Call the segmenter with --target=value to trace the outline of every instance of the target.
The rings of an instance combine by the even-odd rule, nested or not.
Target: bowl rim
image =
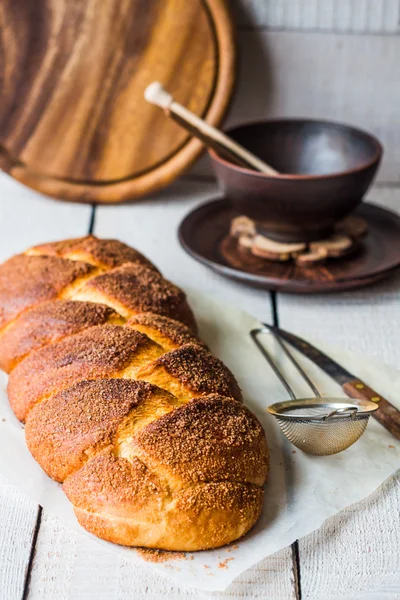
[[[375,156],[369,161],[357,167],[343,171],[334,172],[329,174],[280,174],[277,176],[272,176],[244,167],[235,164],[219,156],[214,149],[208,147],[208,153],[211,157],[212,161],[218,162],[227,167],[244,174],[267,180],[313,180],[320,180],[340,177],[364,171],[375,164],[379,165],[384,149],[377,137],[367,131],[342,122],[325,119],[317,119],[298,117],[284,117],[280,118],[250,121],[230,127],[223,132],[229,135],[233,131],[244,127],[262,125],[275,123],[319,123],[332,125],[341,129],[351,130],[369,139],[375,147]]]

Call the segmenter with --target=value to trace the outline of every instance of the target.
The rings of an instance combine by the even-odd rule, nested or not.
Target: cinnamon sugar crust
[[[26,356],[33,351],[63,338],[77,333],[90,327],[108,322],[123,324],[123,318],[106,305],[86,302],[60,300],[45,303],[26,311],[6,329],[0,339],[0,368],[8,373]]]
[[[41,402],[32,409],[27,418],[25,430],[27,445],[32,454],[49,476],[61,482],[69,475],[84,465],[88,459],[108,447],[112,448],[115,443],[115,436],[119,427],[126,417],[136,408],[152,399],[154,403],[160,398],[168,394],[145,382],[122,379],[102,379],[100,380],[84,380],[56,395],[48,401]]]
[[[45,243],[34,247],[26,252],[29,254],[36,254],[53,256],[57,256],[74,260],[83,260],[91,264],[107,269],[118,267],[126,263],[138,263],[156,271],[159,271],[149,260],[136,250],[117,240],[111,239],[100,239],[92,235],[88,236],[56,242]]]
[[[204,485],[198,485],[193,488],[189,488],[177,495],[177,508],[182,508],[182,510],[191,510],[196,514],[202,513],[206,510],[215,511],[236,511],[241,522],[248,520],[248,511],[249,506],[255,505],[259,507],[259,501],[263,494],[261,489],[253,485],[243,485],[228,481],[221,482],[210,482]]]
[[[144,333],[154,341],[162,346],[166,350],[173,350],[185,344],[190,343],[201,345],[205,347],[205,344],[197,338],[189,328],[176,320],[149,312],[145,312],[134,316],[129,319],[126,325]]]
[[[226,481],[202,484],[182,490],[175,498],[171,520],[175,530],[174,545],[180,539],[182,545],[187,551],[220,547],[240,538],[248,532],[260,516],[262,509],[264,493],[263,489],[256,486]],[[165,546],[159,546],[171,550],[178,549],[167,542]],[[189,535],[194,523],[196,541]]]
[[[45,256],[35,256],[17,255],[7,261],[0,266],[0,329],[27,309],[49,300],[55,300],[60,297],[67,287],[81,278],[83,279],[89,275],[96,272],[95,268],[91,265],[81,262],[66,260],[57,257]]]
[[[139,518],[142,510],[148,519],[150,511],[156,511],[155,518],[162,507],[162,499],[168,495],[156,476],[138,459],[134,459],[130,462],[123,458],[116,457],[109,451],[96,456],[63,482],[63,489],[74,506],[91,511],[103,511],[111,516]]]
[[[133,478],[126,462],[118,462],[110,468],[110,462],[103,459],[102,464],[95,464],[96,476],[89,470],[93,466],[89,462],[84,469],[84,475],[79,471],[65,482],[63,488],[70,500],[74,503],[76,516],[83,527],[95,535],[112,542],[129,546],[142,546],[172,551],[193,551],[221,547],[245,535],[258,519],[262,510],[263,490],[255,486],[226,482],[207,483],[184,489],[172,498],[165,497],[156,480],[150,482],[149,486],[139,491],[147,500],[147,507],[140,506],[136,509],[137,484],[133,484],[131,492],[129,482]],[[101,486],[102,479],[107,479],[111,471],[124,493],[119,496],[120,502],[110,494],[110,485]],[[126,499],[133,505],[136,516],[131,516]],[[134,474],[139,471],[134,461]],[[124,469],[120,482],[117,476]],[[80,508],[80,499],[84,504],[86,508]],[[155,485],[151,491],[150,484]]]
[[[142,548],[137,548],[136,551],[141,558],[147,562],[158,563],[163,563],[168,561],[175,560],[185,559],[185,554],[181,552],[172,552],[154,549]]]
[[[108,324],[96,326],[56,343],[33,352],[14,369],[9,377],[8,392],[10,403],[17,417],[21,420],[25,420],[30,409],[38,402],[84,379],[94,379],[118,377],[127,367],[135,364],[135,360],[142,352],[155,353],[161,353],[162,349],[155,344],[146,336],[132,329]]]
[[[238,384],[233,374],[219,359],[215,357],[206,349],[194,344],[187,344],[163,355],[153,362],[141,368],[137,374],[137,379],[143,379],[166,389],[178,397],[189,399],[195,396],[204,395],[215,393],[241,401],[242,395]]]
[[[195,332],[195,323],[193,315],[187,304],[184,292],[176,286],[162,277],[159,273],[140,264],[126,264],[106,273],[93,278],[85,284],[77,297],[79,299],[88,299],[94,297],[90,294],[95,294],[98,300],[103,299],[104,303],[112,306],[126,318],[144,312],[151,312],[171,318],[184,323]]]
[[[232,482],[253,484],[261,487],[265,482],[268,469],[268,452],[262,427],[256,417],[242,404],[217,395],[212,395],[207,397],[193,400],[186,405],[158,419],[139,431],[132,441],[132,453],[139,458],[154,470],[162,469],[166,478],[179,488],[193,484],[224,480]]]

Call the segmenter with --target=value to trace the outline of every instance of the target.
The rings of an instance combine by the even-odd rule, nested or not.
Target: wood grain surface
[[[227,106],[232,89],[234,73],[234,46],[231,22],[223,0],[75,0],[3,0],[0,9],[0,40],[3,58],[0,64],[2,99],[0,106],[0,165],[18,179],[35,188],[55,196],[76,200],[120,201],[133,198],[170,181],[186,168],[201,150],[201,143],[189,139],[187,133],[165,117],[162,111],[146,102],[142,94],[147,85],[155,80],[161,81],[177,100],[214,124],[218,124]]]
[[[33,500],[23,495],[11,485],[0,475],[0,520],[1,524],[0,543],[0,600],[11,600],[22,598],[33,542],[37,516],[39,508]]]
[[[391,432],[394,437],[400,440],[400,412],[397,408],[378,393],[358,379],[355,379],[344,384],[343,389],[349,397],[363,400],[372,401],[378,403],[378,410],[371,415],[380,422],[387,430]]]

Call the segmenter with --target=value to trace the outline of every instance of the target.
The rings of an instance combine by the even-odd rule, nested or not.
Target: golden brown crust
[[[93,236],[38,246],[0,266],[0,346],[0,367],[11,371],[8,388],[10,403],[18,419],[27,420],[25,430],[29,449],[46,472],[56,480],[62,482],[80,523],[99,537],[121,544],[173,550],[196,550],[221,546],[245,534],[254,524],[260,514],[269,457],[263,430],[259,422],[241,403],[241,391],[232,373],[195,337],[196,324],[184,292],[162,277],[152,264],[136,251],[114,240],[99,240]]]
[[[118,377],[127,367],[134,366],[137,359],[144,353],[161,353],[162,349],[155,344],[146,336],[129,328],[106,324],[94,327],[56,343],[36,351],[31,354],[14,369],[9,377],[8,392],[10,403],[16,415],[20,420],[24,421],[30,409],[38,402],[84,379],[96,379],[112,377]]]
[[[157,269],[149,260],[136,250],[117,240],[109,239],[100,239],[92,235],[89,235],[84,237],[42,244],[34,247],[26,252],[29,254],[35,254],[53,256],[57,256],[74,260],[82,260],[91,264],[107,269],[118,267],[126,263],[139,263],[157,271]]]
[[[241,483],[249,483],[261,486],[265,483],[268,467],[268,452],[262,427],[254,415],[240,403],[215,395],[197,399],[156,420],[139,431],[131,442],[131,448],[125,451],[139,458],[154,471],[162,470],[166,478],[174,488],[189,486],[193,484],[224,480]]]
[[[126,264],[120,267],[91,279],[85,284],[76,297],[78,299],[92,299],[96,301],[102,301],[115,309],[126,318],[144,312],[151,312],[171,318],[184,323],[195,332],[196,327],[193,315],[187,304],[185,293],[180,289],[165,279],[158,273],[140,264]]]
[[[151,339],[163,347],[165,351],[173,350],[187,343],[192,343],[204,346],[206,345],[199,340],[187,326],[173,319],[149,312],[136,315],[129,319],[126,325],[131,327],[136,330],[146,334]]]
[[[0,266],[0,329],[27,309],[46,301],[55,300],[63,294],[69,286],[95,272],[95,268],[91,265],[81,262],[66,260],[57,257],[43,256],[33,256],[17,255],[7,261]]]
[[[138,493],[129,495],[129,488],[124,487],[130,474],[127,465],[123,463],[126,470],[121,478],[121,487],[126,492],[127,503],[115,504],[114,498],[97,506],[105,488],[101,486],[102,470],[97,478],[98,486],[91,486],[91,474],[87,476],[85,482],[79,477],[80,472],[74,475],[73,490],[70,477],[65,482],[63,488],[75,507],[75,513],[81,525],[90,532],[99,537],[118,544],[130,546],[141,546],[176,551],[193,551],[221,547],[245,535],[259,518],[262,508],[263,490],[255,486],[224,482],[201,484],[181,491],[170,501],[164,499],[162,488],[157,480],[148,483],[154,485],[152,497],[150,487],[143,486],[144,490]],[[148,511],[140,505],[137,516],[129,516],[128,500],[136,507],[135,501],[142,493],[148,500]],[[73,493],[80,490],[88,508],[80,508],[78,497]],[[116,506],[121,506],[121,514],[116,510]],[[109,469],[108,464],[103,466],[104,470]],[[135,460],[135,475],[137,469]]]
[[[174,538],[165,540],[161,548],[172,550],[178,550],[179,546],[188,551],[221,547],[245,535],[253,526],[261,514],[264,493],[262,489],[253,485],[224,481],[220,482],[202,484],[182,490],[175,498],[174,504],[170,516],[170,528],[175,534]]]
[[[77,333],[90,327],[108,322],[123,324],[123,319],[114,311],[105,305],[86,302],[60,300],[44,303],[25,312],[4,331],[0,338],[0,368],[8,373],[26,356],[31,352],[63,338]]]
[[[150,511],[154,511],[154,501],[159,511],[162,498],[167,495],[158,479],[140,460],[135,458],[130,461],[116,457],[110,451],[98,455],[88,462],[79,470],[66,479],[63,488],[67,495],[74,505],[89,511],[103,511],[111,515],[132,518],[140,520],[140,511],[142,510],[148,519]]]
[[[159,402],[169,395],[148,383],[122,379],[84,380],[56,395],[48,401],[41,402],[32,409],[28,415],[25,430],[27,445],[32,454],[49,476],[58,481],[63,481],[67,476],[83,466],[90,457],[115,444],[116,433],[126,417],[136,408],[150,401],[154,403]]]
[[[241,391],[233,374],[219,359],[215,357],[206,349],[194,344],[187,344],[175,350],[162,355],[152,363],[144,366],[137,372],[136,377],[150,382],[169,391],[178,397],[188,400],[193,397],[215,393],[241,401],[242,397]]]

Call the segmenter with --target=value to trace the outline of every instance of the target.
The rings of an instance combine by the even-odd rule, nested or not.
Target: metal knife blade
[[[274,326],[266,325],[270,329],[275,330],[279,334],[281,338],[285,340],[302,353],[318,366],[328,375],[342,386],[346,383],[357,378],[327,355],[308,342],[278,327]]]

